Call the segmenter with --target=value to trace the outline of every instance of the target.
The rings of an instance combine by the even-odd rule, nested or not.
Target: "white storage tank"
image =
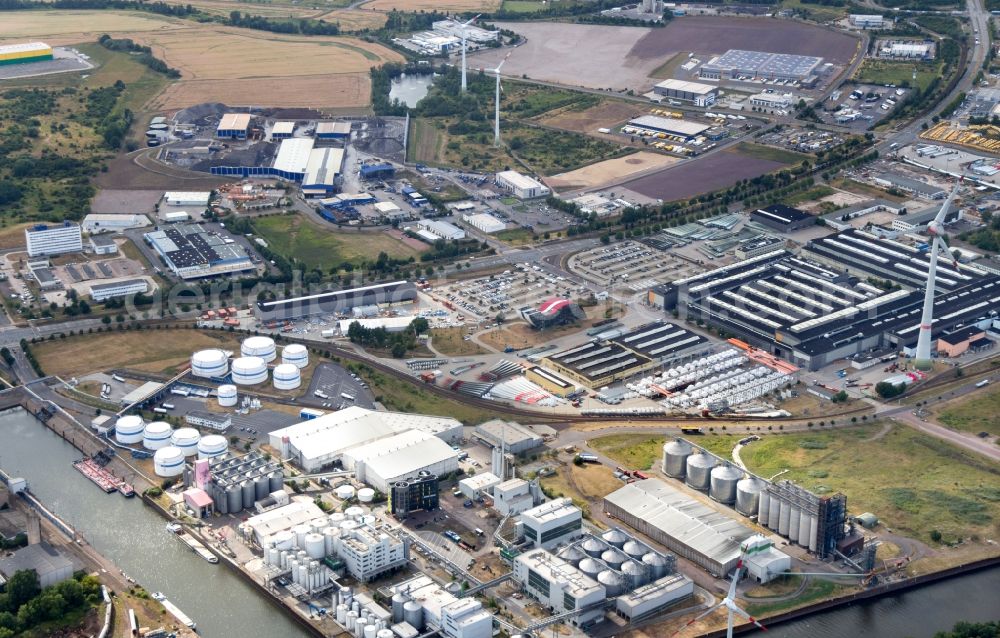
[[[295,343],[287,345],[282,348],[282,356],[281,354],[282,363],[291,364],[301,369],[307,367],[308,363],[308,349],[303,345]]]
[[[224,377],[228,371],[228,356],[224,351],[217,349],[206,349],[194,353],[191,358],[191,372],[194,376],[206,378],[217,378]]]
[[[278,390],[292,390],[301,386],[301,377],[299,368],[293,364],[289,363],[282,363],[275,367],[272,374],[273,384],[274,388]]]
[[[375,490],[371,488],[360,488],[357,492],[359,502],[364,503],[370,503],[374,500]]]
[[[335,489],[335,493],[338,499],[347,500],[353,497],[355,493],[355,490],[353,486],[347,484],[339,486]]]
[[[217,393],[218,403],[220,407],[231,407],[236,406],[238,399],[238,395],[237,386],[230,384],[226,384],[218,386]]]
[[[157,475],[161,477],[174,477],[182,474],[185,466],[185,457],[183,452],[177,447],[170,445],[157,449],[154,455],[154,470]]]
[[[268,337],[262,336],[252,336],[244,340],[241,345],[241,354],[245,357],[258,357],[262,359],[266,362],[272,362],[276,357],[276,349],[274,340]]]
[[[305,539],[306,535],[311,533],[311,527],[307,524],[301,524],[296,526],[291,530],[295,536],[295,541],[296,547],[300,550],[305,550]]]
[[[226,453],[228,449],[228,443],[225,437],[217,434],[210,434],[200,439],[197,445],[198,459],[207,459],[222,455]]]
[[[161,421],[155,421],[150,423],[144,428],[143,437],[143,446],[150,450],[157,450],[169,445],[173,430],[169,423]]]
[[[194,456],[198,451],[198,446],[201,436],[197,429],[184,427],[173,432],[170,439],[171,444],[181,449],[185,456]]]
[[[326,555],[325,540],[322,534],[313,532],[311,533],[307,533],[304,538],[304,548],[308,556],[313,559],[321,559]]]
[[[355,521],[359,521],[364,514],[364,509],[358,506],[350,506],[345,511],[347,518]]]
[[[267,381],[267,366],[265,360],[259,357],[251,356],[234,359],[232,366],[232,380],[235,385],[255,385]]]
[[[115,430],[116,430],[115,437],[117,442],[123,444],[133,444],[140,443],[143,439],[143,435],[145,424],[140,416],[134,415],[128,415],[120,418],[116,421]]]
[[[295,541],[295,534],[289,530],[283,530],[276,533],[273,538],[275,548],[282,550],[290,550],[294,547]]]

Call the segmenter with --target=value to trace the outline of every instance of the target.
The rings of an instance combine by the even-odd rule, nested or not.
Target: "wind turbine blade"
[[[681,627],[669,637],[672,638],[683,632],[688,627],[716,611],[725,605],[724,601],[713,606],[701,614],[691,620]]]
[[[949,259],[956,270],[958,270],[959,266],[958,262],[950,252],[947,245],[945,244],[943,239],[939,236],[935,236],[933,239],[934,247],[939,250],[941,255],[945,255]]]
[[[499,72],[502,67],[506,62],[510,56],[511,56],[512,52],[509,52],[502,60],[498,65],[495,70],[496,73],[500,73]]]
[[[464,23],[463,24],[462,26],[466,26],[470,24],[480,17],[481,17],[482,14],[478,14],[472,18]]]
[[[764,631],[767,631],[767,628],[754,618],[745,611],[740,608],[734,604],[728,605],[728,607],[731,613],[734,613],[750,621],[755,625]]]
[[[728,594],[727,599],[730,600],[735,600],[736,590],[738,582],[742,568],[742,559],[740,559],[737,564],[736,569],[732,577]]]
[[[934,223],[938,225],[942,224],[947,213],[950,208],[952,203],[963,180],[960,178],[955,184],[951,192],[942,206],[935,218]]]

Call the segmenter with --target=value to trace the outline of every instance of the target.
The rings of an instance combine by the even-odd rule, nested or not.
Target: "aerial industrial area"
[[[502,636],[728,636],[997,636],[1000,632],[993,594],[1000,584],[1000,81],[996,0],[680,3],[651,0],[368,0],[305,5],[292,1],[94,2],[13,0],[0,13],[0,636],[471,638]]]

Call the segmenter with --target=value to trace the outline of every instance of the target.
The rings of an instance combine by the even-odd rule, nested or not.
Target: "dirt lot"
[[[363,4],[363,8],[379,11],[389,11],[394,9],[402,11],[430,11],[434,10],[442,12],[478,11],[491,12],[499,8],[501,0],[373,0]]]
[[[510,76],[526,75],[530,78],[592,88],[633,89],[645,91],[655,83],[651,78],[670,56],[680,52],[693,52],[705,56],[722,53],[731,48],[821,56],[836,64],[846,64],[856,51],[856,41],[852,36],[789,20],[700,16],[675,19],[668,26],[658,29],[553,23],[497,23],[503,28],[510,29],[526,37],[527,42],[515,49],[503,71]],[[505,54],[507,50],[491,50],[471,56],[473,68],[493,68]],[[581,55],[580,42],[587,42],[586,55]]]
[[[755,177],[780,168],[785,164],[776,161],[748,157],[735,151],[727,151],[713,154],[697,160],[625,183],[623,187],[647,197],[670,201],[689,198],[696,195],[728,186],[742,179]]]
[[[152,213],[156,203],[163,197],[163,192],[159,190],[119,190],[101,189],[91,202],[91,212],[101,214],[121,214]]]
[[[642,172],[669,166],[681,160],[665,155],[643,151],[627,156],[603,161],[572,171],[553,176],[545,181],[553,188],[560,191],[591,190],[617,184]]]
[[[633,118],[647,114],[646,110],[637,105],[615,100],[606,100],[596,106],[581,110],[575,110],[569,107],[553,112],[547,113],[536,120],[541,124],[585,134],[595,135],[607,139],[616,139],[610,135],[599,134],[596,129],[604,127],[612,128]]]
[[[720,54],[731,48],[824,57],[826,61],[845,65],[855,53],[857,40],[849,35],[796,21],[755,18],[692,16],[673,21],[664,28],[649,30],[630,51],[630,55],[642,60],[652,59],[662,63],[664,56],[679,52],[688,51],[703,54]]]
[[[135,154],[121,154],[108,162],[109,170],[98,174],[94,181],[99,188],[157,190],[161,193],[165,190],[176,190],[181,189],[191,191],[212,190],[223,184],[230,182],[232,178],[211,176],[206,174],[200,175],[178,169],[158,168],[154,171],[144,169],[134,163]]]

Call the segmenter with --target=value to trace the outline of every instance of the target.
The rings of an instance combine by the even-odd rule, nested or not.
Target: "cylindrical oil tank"
[[[347,606],[343,604],[339,604],[336,608],[335,616],[338,623],[343,626],[346,622],[348,610]]]
[[[287,345],[282,348],[281,358],[283,363],[292,364],[301,369],[308,366],[308,349],[303,345],[295,343]]]
[[[244,508],[250,509],[256,500],[256,492],[255,483],[251,480],[245,480],[241,482],[242,499]]]
[[[611,570],[604,570],[598,574],[597,581],[605,587],[608,597],[614,597],[619,595],[625,591],[625,581],[621,574]]]
[[[355,493],[354,487],[348,484],[338,486],[335,490],[336,497],[342,500],[347,500],[353,497]]]
[[[273,369],[272,378],[274,388],[278,390],[292,390],[301,386],[301,378],[300,369],[294,365],[289,363],[283,363],[278,365]]]
[[[220,407],[232,407],[236,405],[238,401],[238,391],[236,386],[232,384],[225,384],[219,386],[217,390],[217,400]]]
[[[254,385],[262,383],[267,380],[267,366],[265,361],[259,357],[242,357],[234,360],[232,364],[232,380],[235,385]]]
[[[764,487],[763,481],[754,477],[750,477],[739,480],[736,486],[736,510],[747,516],[758,514],[760,494]]]
[[[346,617],[347,621],[345,624],[345,628],[349,631],[353,631],[353,628],[356,623],[358,617],[358,613],[354,610],[347,612]]]
[[[361,519],[361,523],[366,526],[374,526],[377,521],[377,516],[370,514],[365,514]]]
[[[650,569],[653,581],[666,575],[667,569],[667,563],[663,556],[655,552],[652,551],[643,556],[642,561]]]
[[[619,529],[615,528],[603,533],[602,538],[605,542],[614,547],[621,549],[630,538],[629,536]]]
[[[759,524],[766,526],[768,521],[771,501],[770,495],[765,486],[759,492],[757,516]]]
[[[354,520],[347,520],[343,521],[340,525],[342,531],[342,535],[346,533],[351,533],[360,527],[360,523]]]
[[[787,535],[792,542],[796,542],[797,540],[800,520],[800,509],[797,505],[793,505],[789,510],[789,518]]]
[[[154,470],[157,475],[161,477],[172,477],[179,476],[183,473],[185,457],[183,451],[176,447],[170,445],[157,449],[154,455]]]
[[[810,537],[809,535],[810,531],[810,516],[805,512],[801,512],[797,537],[797,541],[800,546],[808,548]]]
[[[200,439],[197,445],[198,459],[208,459],[225,454],[228,449],[228,442],[224,436],[213,434],[204,436]]]
[[[663,447],[663,470],[665,474],[671,477],[679,479],[684,479],[686,472],[686,461],[693,451],[692,446],[685,441],[678,439],[676,440],[667,442]]]
[[[220,378],[225,376],[228,371],[228,357],[224,351],[217,349],[208,349],[195,352],[191,358],[191,375],[206,378]]]
[[[145,424],[140,416],[134,415],[127,415],[117,419],[115,427],[115,437],[117,442],[129,445],[138,443],[142,441]]]
[[[306,535],[312,532],[311,527],[307,524],[301,524],[296,526],[291,530],[295,537],[295,545],[300,550],[305,550],[304,544]]]
[[[347,518],[351,520],[359,521],[364,514],[364,509],[358,506],[348,507],[345,511]]]
[[[198,450],[198,444],[201,438],[200,434],[196,429],[184,427],[176,430],[171,436],[171,443],[182,450],[186,456],[193,456],[197,454]]]
[[[423,609],[420,603],[411,600],[404,604],[404,621],[412,626],[419,631],[423,629]]]
[[[570,545],[558,552],[558,557],[576,567],[587,555],[576,545]]]
[[[269,483],[269,492],[271,493],[283,490],[284,485],[283,476],[283,472],[279,470],[275,470],[270,473],[268,477]]]
[[[786,502],[782,502],[782,504],[778,524],[778,533],[783,536],[788,536],[789,523],[792,507],[790,503]]]
[[[311,520],[309,524],[313,532],[317,533],[321,533],[324,528],[328,526],[328,519],[325,517],[318,517]]]
[[[643,556],[650,551],[649,548],[635,540],[629,540],[623,545],[622,549],[628,557],[638,560]]]
[[[340,524],[346,520],[346,515],[342,512],[333,512],[329,517],[330,522],[334,525],[339,527]]]
[[[376,638],[394,638],[395,635],[392,630],[386,628],[382,628],[376,633]]]
[[[162,421],[154,421],[145,426],[143,433],[143,447],[150,450],[157,450],[169,445],[173,430],[169,423]]]
[[[331,555],[335,553],[336,541],[340,534],[340,527],[329,526],[324,528],[322,532],[324,539],[326,555]]]
[[[370,624],[365,627],[364,632],[364,638],[376,638],[376,636],[378,629],[377,625],[373,624]]]
[[[592,558],[589,557],[582,560],[578,566],[579,570],[591,578],[596,578],[599,573],[605,569],[605,566]]]
[[[310,532],[304,536],[304,547],[309,557],[313,559],[322,559],[325,555],[325,539],[320,533]]]
[[[273,538],[276,548],[280,550],[291,550],[295,544],[295,536],[290,530],[283,530],[276,533]]]
[[[626,578],[629,586],[629,590],[634,590],[649,581],[649,577],[650,568],[639,562],[630,560],[622,564],[621,571]]]
[[[364,503],[370,503],[374,500],[375,490],[371,488],[362,488],[357,491],[357,495],[359,502]]]
[[[258,357],[264,359],[265,362],[273,361],[276,357],[276,349],[274,340],[269,337],[261,336],[252,336],[245,339],[241,344],[241,354],[245,357]]]
[[[817,551],[818,543],[818,516],[814,515],[810,517],[809,542],[808,546],[810,551],[815,552]]]
[[[394,624],[403,622],[403,612],[405,603],[408,601],[408,597],[401,592],[396,592],[391,599],[391,604],[392,620]]]
[[[710,489],[711,477],[711,470],[716,464],[715,458],[698,450],[689,456],[686,461],[686,483],[693,488],[702,491],[707,491]]]
[[[595,537],[591,536],[586,539],[580,544],[580,548],[590,557],[597,557],[607,549],[607,546]]]
[[[243,509],[242,490],[239,483],[232,483],[227,489],[227,500],[229,513],[234,514],[238,513]]]
[[[767,527],[773,531],[777,531],[779,527],[781,511],[785,505],[781,499],[776,495],[772,493],[769,493],[769,512],[767,524]]]
[[[615,549],[610,549],[602,553],[601,558],[608,566],[617,570],[626,558],[622,552]]]
[[[737,495],[737,484],[743,477],[743,472],[733,466],[728,464],[715,467],[711,470],[710,477],[710,497],[718,502],[731,505],[736,501]]]

